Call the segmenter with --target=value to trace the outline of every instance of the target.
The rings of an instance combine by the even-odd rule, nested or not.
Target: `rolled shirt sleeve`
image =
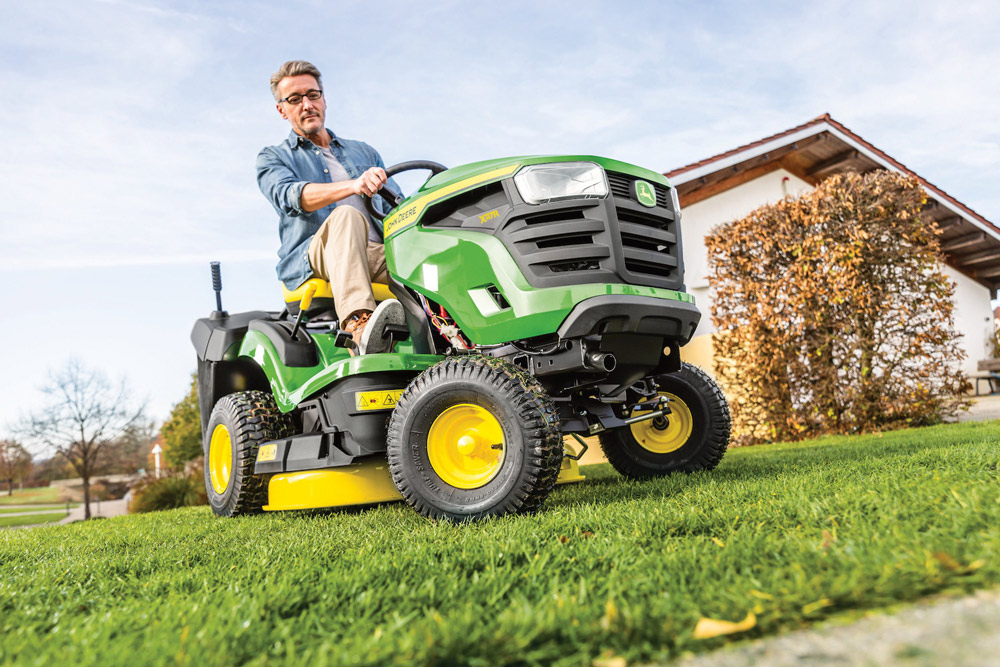
[[[293,217],[304,215],[306,211],[302,208],[301,201],[302,192],[307,182],[299,179],[290,167],[282,161],[272,147],[266,147],[258,153],[256,165],[258,187],[278,213]]]

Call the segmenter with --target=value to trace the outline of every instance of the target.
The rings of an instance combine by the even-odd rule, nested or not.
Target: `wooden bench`
[[[982,381],[986,381],[989,388],[989,395],[1000,393],[1000,359],[986,359],[978,361],[977,365],[978,371],[986,371],[987,375],[976,376],[976,396],[980,395],[980,387]]]

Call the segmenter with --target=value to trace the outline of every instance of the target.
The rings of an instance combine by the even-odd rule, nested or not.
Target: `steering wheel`
[[[390,210],[399,205],[404,199],[403,195],[392,190],[385,184],[382,189],[371,197],[364,196],[366,209],[371,216],[379,221],[387,217],[376,209],[373,203],[373,196],[381,196],[390,206]],[[385,170],[388,178],[402,172],[412,170],[429,170],[432,176],[447,170],[447,167],[432,161],[408,161],[393,165]]]

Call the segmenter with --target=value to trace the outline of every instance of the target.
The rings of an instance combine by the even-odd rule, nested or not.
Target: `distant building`
[[[991,302],[1000,287],[1000,228],[939,188],[930,183],[826,114],[802,125],[666,173],[678,192],[682,206],[682,228],[686,285],[704,314],[693,341],[682,351],[683,358],[713,371],[711,305],[705,237],[714,226],[744,217],[757,207],[812,190],[821,180],[839,172],[887,169],[915,176],[928,193],[927,216],[942,228],[941,242],[946,258],[945,273],[957,284],[954,313],[956,329],[964,335],[961,344],[968,356],[963,370],[970,376],[977,374],[977,361],[987,357],[992,348],[993,316]]]

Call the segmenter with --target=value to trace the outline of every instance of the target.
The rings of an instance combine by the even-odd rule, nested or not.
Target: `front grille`
[[[670,230],[674,222],[662,216],[619,207],[615,210],[618,217],[625,267],[629,272],[671,280],[677,278],[679,251],[676,232]]]
[[[641,282],[651,280],[657,282],[665,281],[672,284],[682,283],[677,214],[673,209],[668,187],[652,182],[656,195],[656,207],[648,207],[639,205],[635,196],[634,184],[637,178],[623,173],[607,172],[610,188],[615,200],[615,207],[623,253],[625,270]]]
[[[492,234],[502,241],[530,284],[539,288],[592,283],[621,283],[681,290],[683,286],[683,269],[680,249],[679,214],[674,210],[668,187],[653,182],[657,200],[656,207],[646,207],[636,201],[634,191],[635,176],[607,171],[611,194],[603,199],[573,200],[537,205],[525,204],[510,181],[473,191],[429,208],[421,222],[423,226],[450,227]],[[497,215],[484,221],[484,214],[491,212]]]
[[[511,218],[504,227],[501,236],[515,257],[522,258],[529,272],[528,278],[536,277],[543,280],[557,274],[598,271],[611,260],[606,224],[603,220],[589,217],[585,209],[570,209],[522,215]]]

